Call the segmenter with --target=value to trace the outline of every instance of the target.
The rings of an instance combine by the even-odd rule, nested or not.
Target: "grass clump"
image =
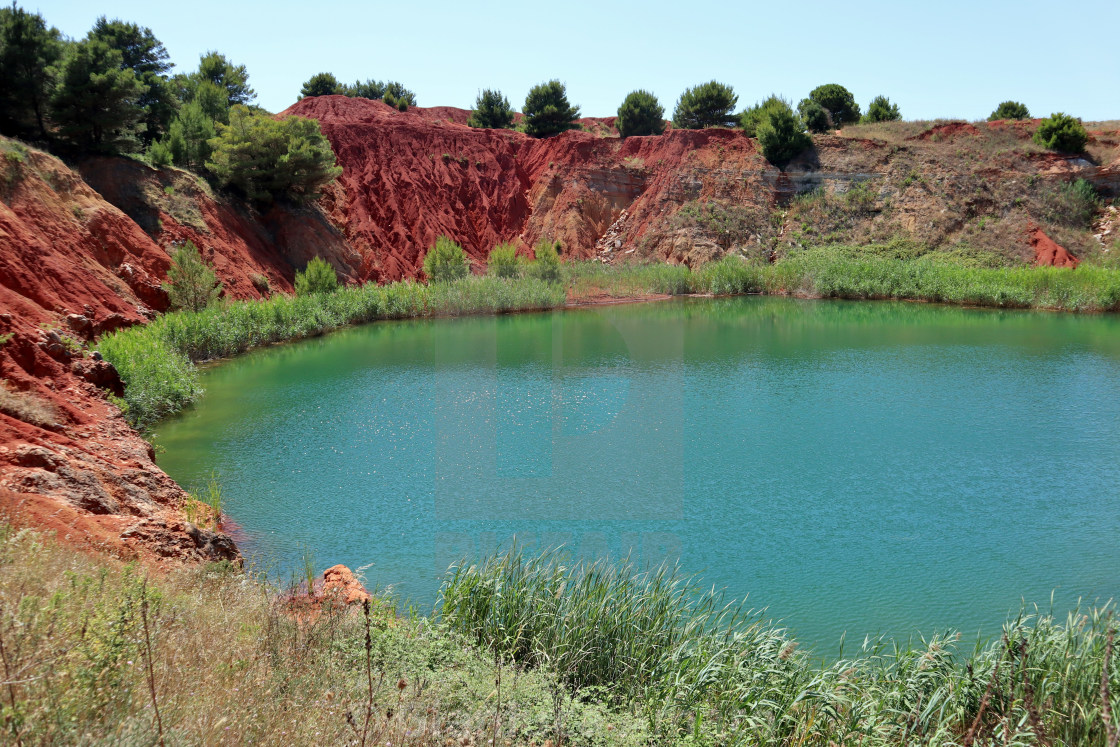
[[[0,411],[23,422],[43,428],[52,429],[56,427],[59,419],[59,413],[56,407],[50,402],[30,392],[23,392],[12,389],[7,381],[0,380]]]
[[[367,610],[319,600],[317,616],[293,616],[288,589],[242,573],[226,563],[177,569],[148,578],[140,565],[76,552],[45,535],[0,523],[0,642],[3,652],[0,731],[5,744],[359,744],[460,745],[545,743],[628,747],[649,744],[648,728],[630,712],[564,689],[550,670],[525,671],[474,646],[446,626],[429,618],[400,618],[393,598],[377,594]]]
[[[546,667],[556,672],[572,691],[599,693],[628,705],[649,723],[655,744],[1019,744],[1101,744],[1120,729],[1120,667],[1110,660],[1117,626],[1110,607],[1073,614],[1063,623],[1046,614],[1022,614],[1006,624],[1002,638],[969,654],[958,647],[960,636],[952,633],[904,645],[866,640],[856,656],[828,664],[812,661],[784,631],[669,567],[644,571],[602,562],[570,562],[560,550],[525,558],[516,549],[474,564],[452,567],[441,591],[441,620],[472,642],[528,668]]]

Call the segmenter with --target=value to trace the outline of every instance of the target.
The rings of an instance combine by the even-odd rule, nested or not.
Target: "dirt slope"
[[[1036,123],[895,123],[854,127],[814,138],[814,147],[781,171],[761,157],[756,142],[736,130],[669,131],[663,136],[619,140],[611,119],[581,121],[584,128],[539,141],[514,131],[473,130],[465,125],[469,112],[445,107],[399,112],[376,101],[327,96],[302,100],[285,112],[318,119],[344,170],[339,189],[322,203],[354,245],[372,257],[378,280],[389,280],[418,275],[424,252],[441,233],[453,237],[480,263],[494,243],[513,240],[527,249],[542,236],[562,242],[566,256],[618,261],[648,259],[695,264],[732,251],[776,255],[810,243],[876,241],[904,237],[931,248],[985,250],[1011,263],[1033,261],[1036,228],[1072,244],[1074,254],[1097,250],[1084,226],[1071,227],[1051,219],[1048,200],[1055,184],[1086,177],[1106,194],[1115,194],[1120,176],[1116,132],[1095,131],[1089,149],[1096,162],[1048,153],[1029,141]],[[855,187],[861,200],[841,199]]]
[[[266,276],[273,290],[290,290],[294,271],[317,253],[330,259],[345,273],[350,269],[351,250],[320,209],[274,208],[262,216],[235,202],[217,200],[195,177],[173,170],[160,172],[126,159],[99,159],[81,164],[85,179],[53,156],[4,140],[3,178],[0,182],[0,337],[0,380],[0,506],[37,525],[54,528],[74,541],[124,554],[176,559],[234,559],[238,552],[228,537],[183,523],[178,509],[187,494],[156,466],[150,446],[131,430],[107,395],[122,390],[113,368],[89,356],[90,342],[103,332],[145,320],[168,306],[160,283],[166,279],[170,249],[177,241],[193,240],[215,267],[230,298],[260,297],[253,275]]]

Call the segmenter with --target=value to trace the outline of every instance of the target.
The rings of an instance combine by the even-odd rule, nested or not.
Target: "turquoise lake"
[[[201,403],[158,428],[159,464],[185,487],[200,487],[213,469],[219,472],[241,549],[267,570],[287,579],[311,551],[318,571],[337,562],[362,569],[368,586],[386,586],[430,612],[443,570],[452,562],[509,546],[513,539],[529,550],[562,544],[578,557],[630,558],[637,564],[670,561],[788,626],[794,635],[826,657],[877,633],[900,638],[957,629],[967,637],[994,635],[1026,603],[1059,612],[1120,596],[1120,318],[952,308],[919,304],[836,302],[746,297],[605,306],[548,313],[376,323],[257,352],[206,369]]]

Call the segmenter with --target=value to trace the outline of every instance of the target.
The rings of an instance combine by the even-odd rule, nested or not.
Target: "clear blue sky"
[[[470,109],[480,87],[499,88],[519,110],[530,86],[554,77],[566,82],[569,98],[587,116],[612,116],[627,92],[643,87],[657,94],[669,114],[684,87],[715,78],[736,88],[740,108],[777,91],[796,102],[821,82],[847,85],[863,108],[878,93],[891,97],[906,118],[985,118],[1002,99],[1022,100],[1037,117],[1061,110],[1087,120],[1120,119],[1120,47],[1113,38],[1120,26],[1120,0],[994,2],[950,0],[935,3],[803,0],[767,3],[651,0],[645,3],[595,2],[370,2],[366,0],[327,2],[208,0],[20,0],[70,37],[82,37],[100,14],[149,26],[168,49],[178,72],[194,70],[200,54],[214,48],[247,67],[261,106],[277,112],[295,102],[302,82],[315,73],[328,70],[347,83],[359,78],[396,79],[416,92],[420,106],[450,105]]]

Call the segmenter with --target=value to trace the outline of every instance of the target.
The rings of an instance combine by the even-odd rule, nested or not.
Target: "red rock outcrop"
[[[290,290],[294,271],[317,253],[328,258],[344,273],[350,270],[348,245],[319,208],[275,208],[263,215],[216,198],[192,176],[175,170],[159,171],[125,159],[97,159],[83,164],[85,180],[52,155],[12,145],[18,157],[5,159],[0,195],[0,375],[9,398],[48,416],[19,417],[19,407],[0,412],[0,503],[15,519],[54,529],[73,542],[155,560],[239,560],[238,550],[227,536],[183,522],[179,510],[187,494],[156,466],[151,446],[130,428],[106,395],[123,393],[113,367],[81,350],[101,333],[145,320],[168,305],[162,286],[170,263],[169,248],[178,241],[193,240],[214,265],[230,298],[260,297],[254,275],[264,275],[274,290]]]
[[[1039,226],[1033,226],[1029,229],[1030,243],[1034,251],[1034,264],[1040,266],[1046,266],[1076,268],[1080,261],[1066,249],[1052,240]]]

